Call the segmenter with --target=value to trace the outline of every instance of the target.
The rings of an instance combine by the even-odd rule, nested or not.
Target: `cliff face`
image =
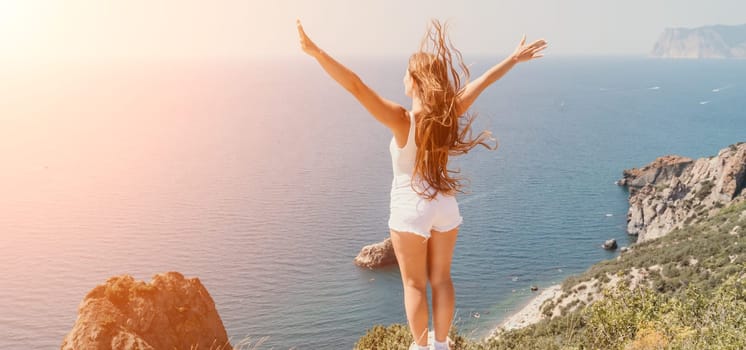
[[[79,315],[73,328],[62,342],[61,349],[139,349],[143,350],[156,349],[233,349],[227,338],[227,334],[210,295],[197,278],[187,279],[176,271],[155,275],[151,283],[136,281],[129,275],[110,277],[105,284],[96,287],[88,293],[79,306]]]
[[[661,34],[652,51],[651,55],[655,57],[670,58],[746,58],[746,24],[738,26],[726,26],[722,25],[701,27],[692,29],[686,28],[668,28]]]
[[[728,147],[720,151],[717,156],[695,160],[677,156],[667,156],[659,158],[645,167],[626,170],[618,184],[629,188],[630,192],[627,230],[630,235],[638,235],[638,242],[642,242],[662,236],[674,229],[693,222],[697,222],[712,215],[724,206],[746,199],[746,193],[743,189],[746,184],[746,142]]]

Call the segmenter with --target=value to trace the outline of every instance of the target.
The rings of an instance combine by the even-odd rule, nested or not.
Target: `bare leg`
[[[428,276],[432,288],[433,318],[435,336],[435,340],[439,342],[445,342],[452,323],[455,306],[455,290],[451,278],[450,270],[453,253],[458,233],[458,228],[445,232],[432,231],[428,244],[428,251],[427,255],[429,271]]]
[[[404,303],[408,322],[416,344],[422,346],[427,346],[428,324],[429,320],[427,298],[427,260],[428,246],[426,238],[416,234],[404,232],[402,233],[391,230],[391,237],[401,274],[404,292]]]

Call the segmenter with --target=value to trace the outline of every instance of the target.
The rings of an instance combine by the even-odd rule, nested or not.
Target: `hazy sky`
[[[622,1],[582,0],[404,1],[302,0],[217,0],[209,1],[187,0],[0,0],[0,58],[53,60],[67,58],[101,59],[116,58],[209,58],[290,55],[300,54],[294,20],[300,17],[310,37],[330,53],[342,55],[406,55],[416,49],[429,18],[451,19],[451,35],[457,47],[467,54],[502,54],[511,51],[524,32],[530,40],[543,37],[551,44],[547,54],[639,54],[647,54],[665,27],[693,27],[712,24],[746,24],[746,0],[626,0]]]

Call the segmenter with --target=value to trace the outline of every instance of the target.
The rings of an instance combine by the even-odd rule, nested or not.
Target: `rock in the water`
[[[179,272],[169,272],[155,275],[150,283],[135,281],[133,277],[126,275],[109,278],[105,284],[97,286],[87,294],[79,306],[79,313],[72,331],[63,339],[61,350],[86,349],[139,349],[143,350],[158,349],[233,349],[227,338],[227,334],[213,300],[198,278],[186,279]]]
[[[638,235],[638,242],[642,242],[662,236],[675,229],[713,214],[723,207],[746,199],[746,191],[742,191],[746,184],[746,143],[738,143],[730,146],[720,151],[717,156],[692,160],[688,158],[673,156],[660,157],[650,164],[638,169],[625,170],[622,179],[617,182],[630,189],[630,206],[627,217],[627,232],[632,235]]]
[[[539,288],[537,287],[539,286],[533,285],[530,288],[530,290],[536,292],[534,291],[538,291]]]
[[[397,264],[397,260],[394,252],[393,245],[390,238],[387,238],[382,242],[363,247],[360,252],[354,260],[354,263],[359,266],[369,268],[377,268]]]
[[[615,239],[608,239],[610,240],[606,240],[602,246],[604,249],[609,250],[615,250],[617,247],[617,243]]]
[[[625,253],[629,251],[629,248],[625,246],[623,247],[621,247],[620,250],[621,253]]]

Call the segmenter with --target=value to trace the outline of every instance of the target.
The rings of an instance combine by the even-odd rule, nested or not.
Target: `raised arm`
[[[458,103],[459,108],[458,115],[461,115],[466,112],[482,92],[490,85],[502,77],[519,62],[524,62],[544,55],[539,53],[548,46],[545,40],[537,40],[529,45],[525,45],[525,34],[513,54],[512,54],[501,62],[491,68],[486,72],[476,79],[467,84],[460,96]]]
[[[297,25],[301,46],[304,52],[315,58],[326,72],[336,81],[349,92],[380,122],[392,130],[404,123],[410,122],[406,114],[406,110],[403,106],[381,97],[364,83],[356,74],[340,63],[318,47],[305,33],[299,19]]]

